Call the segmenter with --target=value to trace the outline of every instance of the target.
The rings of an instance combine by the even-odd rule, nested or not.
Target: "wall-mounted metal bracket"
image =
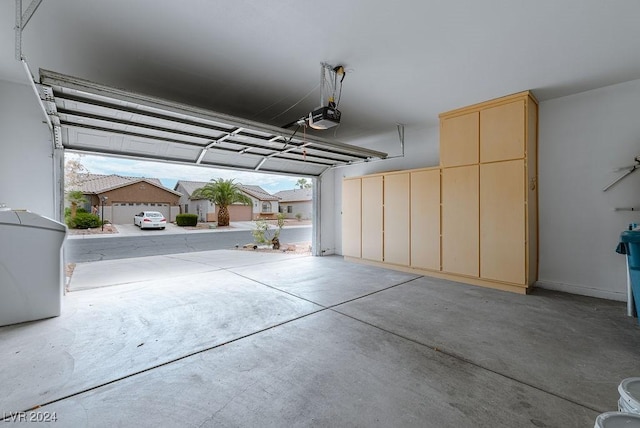
[[[640,156],[636,156],[634,159],[635,163],[636,164],[625,167],[620,168],[619,171],[624,171],[623,175],[622,175],[606,186],[602,191],[606,191],[612,187],[624,178],[639,168],[640,168]]]
[[[640,207],[636,206],[637,207],[618,207],[614,208],[614,211],[640,211]]]
[[[22,11],[22,0],[15,0],[16,7],[15,42],[15,52],[16,60],[22,60],[22,33],[23,31],[35,12],[42,2],[42,0],[32,0],[24,13]]]
[[[397,128],[401,146],[401,152],[402,152],[401,156],[404,157],[405,151],[405,125],[400,123],[397,123]]]

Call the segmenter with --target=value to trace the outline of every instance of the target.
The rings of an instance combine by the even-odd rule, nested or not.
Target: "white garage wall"
[[[633,164],[633,157],[640,155],[640,80],[636,80],[540,103],[539,128],[539,286],[575,293],[626,301],[625,257],[614,252],[620,233],[631,222],[640,223],[640,212],[615,212],[614,207],[640,207],[640,172],[633,173],[606,192],[601,190],[621,174],[613,171],[618,167]]]
[[[54,205],[53,148],[48,127],[43,123],[44,117],[38,105],[35,95],[30,86],[0,80],[0,202],[14,209],[26,209],[51,218],[56,218],[57,214]]]
[[[320,202],[320,222],[317,218],[313,218],[314,226],[320,228],[320,241],[319,255],[327,255],[336,254],[336,242],[335,237],[336,223],[337,219],[335,218],[336,202],[335,191],[339,190],[335,185],[335,174],[336,170],[330,169],[325,172],[320,179],[320,185],[319,198],[314,195],[314,204]],[[316,181],[313,186],[317,185]]]

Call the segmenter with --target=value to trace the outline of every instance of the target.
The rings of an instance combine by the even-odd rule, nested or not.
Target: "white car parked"
[[[134,216],[134,225],[138,226],[142,229],[150,228],[154,228],[165,229],[166,225],[166,220],[164,216],[160,212],[154,211],[144,211]]]

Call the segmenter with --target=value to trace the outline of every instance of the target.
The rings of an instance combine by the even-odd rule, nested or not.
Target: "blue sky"
[[[292,177],[241,171],[236,171],[150,161],[91,155],[67,153],[65,159],[78,159],[90,173],[99,174],[116,174],[126,176],[154,178],[159,178],[164,186],[173,189],[178,180],[201,181],[205,182],[216,178],[233,179],[238,183],[246,185],[258,185],[268,192],[273,193],[283,190],[290,190],[296,188],[296,183],[300,177]],[[307,177],[308,182],[312,180]]]

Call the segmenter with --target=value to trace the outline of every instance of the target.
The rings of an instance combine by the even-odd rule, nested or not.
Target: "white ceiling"
[[[23,34],[23,53],[35,73],[41,67],[108,85],[200,107],[280,127],[304,115],[320,103],[319,88],[296,107],[282,114],[320,83],[320,63],[343,64],[347,71],[340,106],[343,115],[341,127],[321,135],[349,143],[374,134],[395,132],[397,122],[412,126],[436,126],[440,112],[531,88],[540,101],[611,84],[640,78],[640,0],[384,0],[303,1],[299,0],[194,0],[190,1],[126,0],[44,0]],[[14,59],[15,1],[0,1],[0,79],[27,82],[20,63]],[[31,0],[22,0],[25,10]]]

